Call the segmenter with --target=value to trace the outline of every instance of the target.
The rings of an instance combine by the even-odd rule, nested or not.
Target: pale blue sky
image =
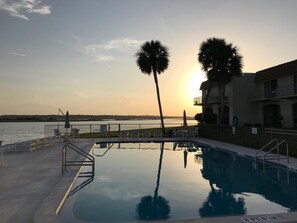
[[[158,115],[158,110],[155,87],[153,77],[142,74],[136,65],[134,56],[141,43],[148,40],[157,39],[169,48],[170,54],[169,68],[159,76],[159,81],[164,115],[182,115],[184,108],[189,116],[193,116],[200,110],[193,105],[193,97],[200,95],[199,88],[201,82],[205,79],[197,60],[197,55],[200,43],[210,37],[219,37],[238,46],[244,60],[244,72],[254,72],[297,58],[297,1],[293,0],[249,0],[209,1],[187,0],[55,0],[0,0],[0,108],[0,114],[56,114],[59,108],[72,114],[91,114]]]

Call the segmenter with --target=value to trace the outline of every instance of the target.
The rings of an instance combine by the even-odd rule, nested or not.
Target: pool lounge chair
[[[187,137],[190,138],[198,138],[199,137],[198,132],[199,128],[198,130],[198,127],[196,127],[190,130],[188,130]]]
[[[142,138],[145,139],[150,139],[151,137],[151,132],[149,131],[144,131],[142,134]]]
[[[155,130],[153,135],[155,139],[156,138],[162,138],[162,131],[160,130]]]
[[[54,137],[58,139],[62,138],[61,137],[61,134],[59,130],[60,129],[54,129]]]
[[[124,138],[128,138],[129,136],[129,132],[127,131],[122,131],[120,132],[118,137],[124,139]]]
[[[139,131],[131,131],[130,134],[130,138],[139,138],[140,134]]]
[[[71,130],[70,137],[73,138],[79,138],[79,129],[75,128],[72,128]]]

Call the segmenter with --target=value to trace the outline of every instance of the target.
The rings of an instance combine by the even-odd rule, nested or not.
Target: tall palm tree
[[[162,110],[160,95],[157,74],[161,74],[163,72],[168,68],[169,62],[169,54],[168,49],[167,47],[163,45],[158,41],[151,40],[150,42],[148,41],[141,45],[140,50],[136,53],[137,61],[136,61],[139,68],[142,72],[149,75],[153,73],[155,84],[156,86],[157,96],[159,108],[161,123],[163,135],[165,134],[165,129]]]
[[[224,114],[224,105],[225,89],[225,85],[231,81],[233,77],[242,75],[242,66],[243,68],[242,56],[238,53],[238,49],[230,43],[226,43],[225,39],[215,38],[210,38],[201,43],[200,49],[198,55],[198,60],[202,65],[202,70],[206,72],[206,75],[209,82],[209,87],[205,101],[203,106],[205,106],[207,102],[210,90],[213,85],[218,85],[219,89],[221,105],[221,116],[220,123],[223,124]]]

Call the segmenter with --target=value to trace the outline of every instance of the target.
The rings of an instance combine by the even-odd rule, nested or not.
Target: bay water
[[[64,123],[62,122],[0,122],[0,141],[2,141],[2,145],[15,143],[51,136],[53,133],[52,129],[56,128],[58,125],[63,127]],[[102,124],[108,124],[112,127],[111,130],[117,130],[120,124],[122,130],[138,128],[160,127],[160,120],[140,119],[142,120],[117,120],[95,121],[89,121],[71,122],[71,126],[74,128],[79,128],[81,129],[80,133],[84,131],[89,131],[91,125],[93,128]],[[175,118],[173,119],[164,119],[165,127],[167,126],[169,127],[175,125],[182,125],[184,119],[180,118]],[[189,120],[186,122],[190,125],[194,125],[198,123],[194,120]],[[47,128],[51,126],[52,128]],[[50,133],[48,130],[50,129]]]

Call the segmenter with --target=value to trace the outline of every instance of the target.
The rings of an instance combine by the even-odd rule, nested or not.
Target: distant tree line
[[[150,119],[154,120],[159,119],[159,116],[143,115],[139,116],[135,115],[70,115],[71,122],[72,121],[93,121],[114,120],[129,120]],[[1,115],[0,118],[0,122],[55,122],[64,120],[64,117],[61,115],[8,115]],[[167,116],[164,118],[180,118],[182,117],[172,116]]]

